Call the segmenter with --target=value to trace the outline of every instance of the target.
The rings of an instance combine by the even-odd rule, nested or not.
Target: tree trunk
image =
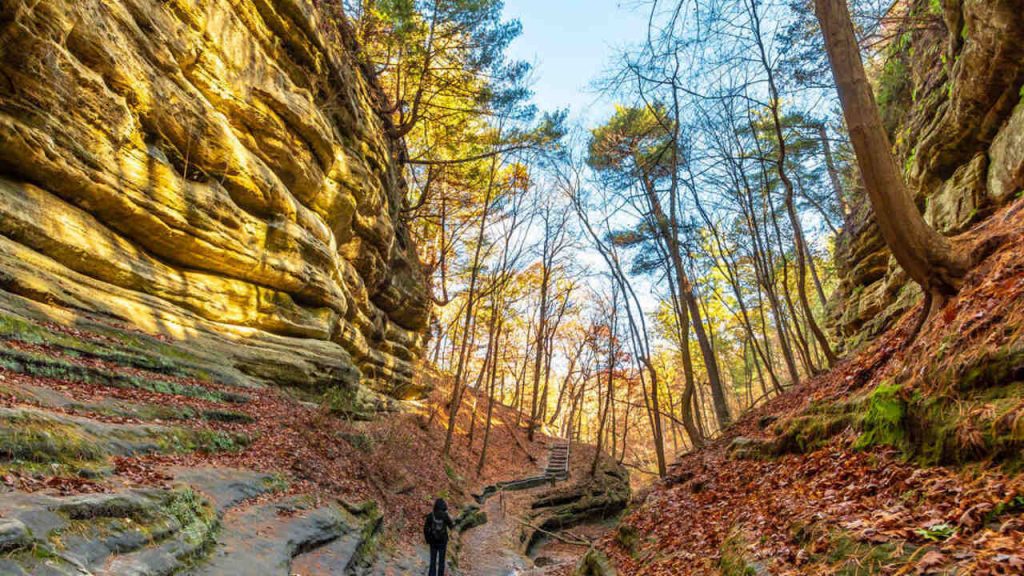
[[[797,281],[798,297],[806,317],[809,329],[821,348],[830,368],[838,360],[827,338],[815,319],[810,304],[806,288],[807,265],[806,258],[808,252],[804,238],[800,221],[793,200],[793,194],[791,189],[787,189],[786,200],[786,207],[793,227],[797,268]]]
[[[607,370],[608,376],[605,394],[604,410],[600,411],[600,397],[598,406],[600,415],[596,449],[590,472],[592,477],[596,474],[603,446],[605,428],[608,417],[608,412],[612,409],[614,378],[614,369],[616,362],[615,337],[617,316],[616,311],[617,298],[613,289],[611,318],[609,324],[608,349],[608,361]],[[600,387],[597,392],[600,395]]]
[[[693,322],[694,330],[705,365],[711,389],[716,417],[721,428],[728,426],[731,420],[721,380],[719,368],[711,342],[703,325],[701,312],[683,263],[678,241],[669,226],[669,221],[662,207],[652,182],[644,182],[643,185],[650,205],[653,218],[664,241],[673,267],[676,273],[679,296],[688,309]]]
[[[542,272],[542,277],[540,289],[540,305],[538,311],[539,316],[535,347],[535,359],[533,371],[533,386],[530,411],[528,438],[531,442],[534,441],[535,433],[538,423],[538,411],[541,371],[544,355],[544,338],[546,330],[547,316],[547,305],[549,278],[549,270],[545,263]],[[544,247],[545,259],[549,240],[547,231],[545,231],[545,243]]]
[[[941,303],[946,297],[956,294],[971,264],[969,255],[928,225],[919,211],[907,189],[892,151],[892,147],[866,75],[846,0],[815,0],[816,13],[823,32],[826,47],[848,129],[865,187],[880,231],[893,255],[910,277]]]
[[[569,358],[569,362],[565,377],[559,391],[558,397],[556,403],[555,409],[548,423],[550,426],[554,426],[563,409],[564,398],[572,380],[572,375],[575,369],[576,362],[578,361],[579,356],[582,352],[582,341],[573,356]]]
[[[489,378],[488,395],[488,403],[483,441],[476,472],[477,476],[481,475],[485,466],[492,424],[493,412],[495,401],[495,387],[497,368],[497,363],[496,358],[492,361]],[[498,322],[494,332],[493,336],[496,341],[495,350],[495,357],[497,354],[498,344],[500,341],[502,326],[502,322]]]
[[[493,371],[492,364],[496,364],[497,349],[496,344],[496,328],[500,311],[498,304],[500,291],[492,295],[492,300],[490,314],[491,316],[488,323],[488,343],[483,363],[476,383],[476,396],[471,413],[470,428],[468,436],[468,445],[471,452],[474,444],[476,427],[476,416],[479,403],[479,396],[482,390],[487,389],[486,381],[489,373]]]
[[[844,191],[839,177],[839,173],[834,161],[831,146],[826,127],[824,123],[820,123],[816,127],[819,136],[826,165],[833,191],[840,208],[841,213],[844,219],[849,215],[849,208],[847,204]]]
[[[659,395],[659,385],[656,371],[654,370],[653,366],[648,366],[651,379],[651,403],[653,423],[653,439],[655,446],[659,477],[664,478],[667,474],[667,462],[664,447],[664,435],[662,423]],[[628,426],[628,405],[626,416]],[[625,454],[625,448],[622,453]]]
[[[496,168],[496,158],[492,162],[490,174],[490,179],[484,201],[470,276],[470,281],[467,291],[466,316],[462,341],[453,387],[449,416],[448,427],[442,457],[449,455],[454,436],[457,419],[457,414],[461,404],[463,389],[462,381],[466,362],[468,338],[473,317],[473,310],[476,294],[476,287],[480,269],[480,260],[487,218],[490,210],[493,191]]]
[[[689,313],[685,307],[681,307],[678,321],[680,325],[680,350],[684,373],[684,388],[681,400],[681,417],[686,431],[694,448],[698,448],[704,446],[704,436],[695,421],[693,410],[693,399],[695,395],[696,387],[692,357],[689,347]]]

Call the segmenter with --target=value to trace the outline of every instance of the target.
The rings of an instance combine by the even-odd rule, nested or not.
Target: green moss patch
[[[591,548],[583,557],[573,574],[575,576],[616,576],[617,572],[610,559],[602,552],[596,548]]]
[[[758,572],[757,568],[749,561],[748,556],[749,545],[740,531],[734,531],[722,544],[720,549],[719,572],[722,576],[755,576]]]
[[[117,372],[99,367],[81,365],[64,359],[43,354],[7,349],[0,349],[0,368],[31,376],[48,378],[128,389],[138,389],[158,393],[176,395],[222,402],[243,403],[248,401],[248,397],[241,394],[212,389],[201,386],[184,384],[170,380],[164,380]]]
[[[167,345],[159,346],[158,354],[152,352],[157,349],[152,342],[142,342],[139,338],[126,336],[116,339],[82,332],[80,336],[74,336],[16,317],[0,313],[0,338],[56,348],[69,355],[98,359],[129,367],[189,378],[205,379],[210,376],[206,371],[187,365],[182,361],[195,361],[194,356]]]
[[[41,475],[77,476],[92,477],[110,472],[109,456],[142,453],[230,452],[243,449],[251,443],[251,438],[243,434],[213,430],[178,427],[115,426],[96,423],[87,425],[72,419],[64,419],[41,412],[7,410],[0,417],[0,467]]]
[[[205,420],[212,422],[233,423],[246,424],[255,422],[256,419],[244,413],[226,410],[211,409],[201,411],[200,416]]]
[[[377,415],[380,407],[379,402],[369,391],[359,386],[337,386],[326,390],[320,398],[320,403],[330,414],[338,416],[348,420],[370,421]]]
[[[822,447],[832,438],[850,428],[856,428],[859,424],[862,407],[861,402],[852,401],[841,403],[826,403],[816,404],[802,414],[782,421],[775,425],[774,430],[776,437],[773,447],[775,455],[793,453],[806,453]]]
[[[863,449],[875,446],[889,446],[901,448],[906,448],[905,420],[907,411],[906,403],[901,396],[902,389],[899,385],[883,383],[876,388],[868,398],[867,411],[861,423],[862,432],[854,444],[854,449]]]
[[[951,382],[957,391],[964,392],[970,392],[1004,385],[1010,382],[1019,381],[1024,381],[1024,343],[1009,347],[989,351],[954,369],[943,374],[936,375],[936,380],[942,382]]]
[[[358,517],[363,523],[360,532],[361,539],[349,565],[353,567],[366,568],[372,566],[378,555],[380,549],[384,518],[382,511],[376,501],[369,500],[358,505],[352,506],[345,506],[346,510]]]
[[[209,453],[224,452],[236,452],[242,450],[251,444],[252,439],[244,434],[202,429],[194,430],[178,428],[165,436],[161,440],[162,451],[174,453],[203,452]]]
[[[989,459],[999,462],[1011,471],[1024,467],[1024,382],[1013,382],[1005,385],[973,389],[966,393],[953,392],[926,396],[916,392],[911,394],[900,385],[884,382],[866,396],[828,405],[818,405],[775,425],[776,439],[757,447],[758,453],[768,454],[805,453],[822,447],[832,438],[850,428],[858,433],[851,447],[860,451],[881,446],[897,448],[908,458],[922,465],[958,465]]]
[[[178,560],[186,560],[199,554],[211,544],[219,523],[215,510],[207,501],[190,488],[182,488],[168,492],[154,494],[130,493],[110,495],[93,495],[71,499],[61,504],[55,511],[67,520],[66,524],[46,535],[44,546],[52,551],[75,550],[80,554],[83,547],[102,542],[113,543],[121,554],[173,539],[179,543],[176,547],[182,555]]]
[[[54,420],[36,418],[26,415],[18,415],[0,423],[0,460],[45,464],[53,463],[66,464],[95,463],[106,459],[108,452],[100,446],[95,437],[75,425],[62,423]]]
[[[639,546],[641,540],[639,531],[634,527],[628,524],[621,524],[615,532],[615,541],[632,556],[636,556]]]
[[[884,568],[891,565],[899,560],[896,546],[890,543],[876,544],[861,541],[843,532],[835,532],[829,535],[827,552],[817,558],[830,567],[830,573],[839,576],[864,576],[883,573]]]
[[[191,546],[201,547],[212,542],[216,530],[218,526],[218,519],[213,507],[190,488],[174,491],[164,504],[165,513],[176,521],[179,527],[179,533],[184,541]]]

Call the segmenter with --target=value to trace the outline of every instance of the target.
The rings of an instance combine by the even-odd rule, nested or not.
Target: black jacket
[[[426,515],[423,530],[425,540],[428,544],[436,546],[447,544],[449,535],[448,531],[454,527],[454,522],[448,513],[447,509],[447,505],[443,500],[439,499],[435,504],[433,511]],[[441,521],[443,528],[441,537],[437,539],[431,539],[431,526],[436,518]]]

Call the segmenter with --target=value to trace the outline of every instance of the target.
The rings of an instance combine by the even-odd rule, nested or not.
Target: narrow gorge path
[[[458,576],[542,576],[571,573],[593,544],[614,527],[619,514],[631,499],[629,473],[613,459],[603,455],[595,461],[595,447],[584,445],[571,446],[563,440],[554,439],[549,442],[547,459],[542,474],[489,487],[478,498],[488,519],[487,523],[467,531],[462,535],[458,561]]]
[[[505,491],[501,491],[485,501],[482,510],[489,520],[484,524],[468,531],[461,537],[460,558],[459,564],[466,576],[507,576],[516,574],[531,567],[532,563],[529,558],[519,552],[521,545],[518,536],[521,527],[513,515],[515,512],[508,509],[512,500]]]
[[[523,538],[524,518],[530,511],[531,506],[541,493],[569,478],[569,442],[559,439],[555,439],[549,442],[547,460],[540,475],[515,479],[487,488],[477,501],[482,501],[481,510],[486,516],[487,520],[484,524],[468,530],[460,536],[458,567],[454,573],[463,576],[511,576],[525,573],[534,567],[534,561],[526,554]]]

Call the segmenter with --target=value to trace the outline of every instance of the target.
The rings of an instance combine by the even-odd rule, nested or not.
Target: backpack
[[[438,518],[432,513],[428,515],[426,531],[426,536],[429,543],[440,543],[446,540],[447,536],[447,526],[444,518]]]

